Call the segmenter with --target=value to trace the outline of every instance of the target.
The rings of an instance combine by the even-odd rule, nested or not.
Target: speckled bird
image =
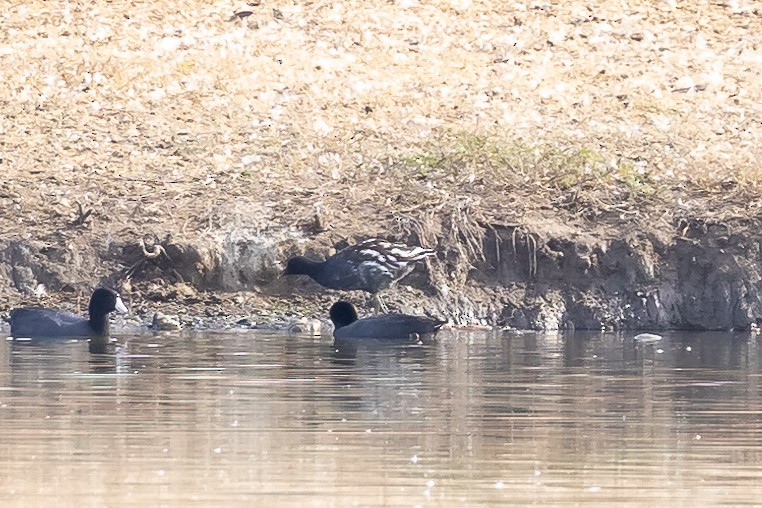
[[[387,309],[378,294],[382,290],[387,289],[412,271],[417,263],[436,254],[434,250],[421,247],[391,242],[376,238],[371,238],[355,245],[349,246],[324,261],[317,261],[301,256],[289,259],[283,275],[305,274],[309,276],[318,283],[327,288],[343,290],[362,290],[373,294],[377,313],[379,308],[386,313]]]

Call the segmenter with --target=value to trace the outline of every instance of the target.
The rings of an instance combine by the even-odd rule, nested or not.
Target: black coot
[[[427,316],[418,316],[403,314],[389,314],[359,319],[353,306],[348,301],[338,301],[330,308],[330,318],[334,325],[334,336],[335,340],[356,339],[409,339],[412,335],[422,336],[434,334],[447,322]]]
[[[87,318],[65,311],[33,307],[15,309],[11,311],[9,321],[11,328],[11,335],[16,338],[82,338],[107,339],[110,331],[109,320],[109,313],[116,311],[126,314],[127,310],[118,293],[108,288],[98,288],[92,294],[88,308],[89,317]]]

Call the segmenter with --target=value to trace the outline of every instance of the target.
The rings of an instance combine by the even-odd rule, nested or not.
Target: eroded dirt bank
[[[507,326],[523,329],[745,329],[756,327],[762,317],[760,238],[748,235],[748,227],[686,219],[648,231],[622,227],[598,227],[584,231],[569,223],[538,216],[525,224],[455,223],[451,217],[432,217],[413,226],[403,239],[437,248],[439,258],[418,270],[385,296],[390,308],[446,316],[453,324]],[[287,256],[305,252],[321,258],[346,245],[346,240],[339,231],[286,228],[267,230],[234,229],[211,232],[190,241],[174,242],[172,238],[122,241],[83,229],[74,241],[54,243],[15,238],[0,243],[0,285],[3,289],[2,311],[23,303],[85,308],[91,284],[98,281],[121,289],[134,314],[148,322],[155,311],[184,316],[186,324],[204,326],[204,317],[221,324],[273,326],[291,317],[313,317],[325,320],[328,307],[338,297],[347,297],[361,305],[367,305],[367,295],[324,290],[305,277],[284,279],[278,275]]]
[[[90,289],[99,282],[119,287],[136,314],[147,321],[157,309],[202,326],[210,322],[278,325],[289,314],[321,317],[337,297],[304,280],[278,280],[279,262],[301,251],[323,257],[348,242],[376,235],[436,247],[440,255],[385,298],[392,308],[447,316],[455,323],[483,323],[529,328],[750,328],[760,316],[760,262],[762,98],[758,49],[762,43],[762,16],[755,2],[534,2],[345,0],[331,3],[274,0],[236,3],[104,0],[58,2],[18,1],[5,11],[0,36],[0,269],[0,313],[22,303],[84,308]],[[365,295],[347,295],[362,305]]]

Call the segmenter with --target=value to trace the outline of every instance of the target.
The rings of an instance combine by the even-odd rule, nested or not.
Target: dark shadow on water
[[[680,334],[670,338],[670,343],[676,353],[675,358],[675,367],[684,368],[708,368],[733,370],[747,368],[747,361],[749,357],[749,346],[755,338],[746,333],[729,333],[707,332],[703,333]],[[689,350],[694,354],[679,354]]]
[[[351,364],[355,364],[359,355],[366,355],[370,357],[378,356],[379,353],[389,354],[393,356],[404,355],[410,357],[414,357],[418,355],[423,356],[433,343],[431,339],[423,341],[414,342],[408,339],[344,339],[342,340],[334,340],[332,347],[335,363]]]
[[[59,347],[62,345],[79,344],[87,344],[88,351],[93,354],[107,354],[113,350],[113,343],[108,339],[103,340],[99,339],[94,339],[56,338],[35,338],[31,339],[25,339],[19,340],[15,338],[12,342],[13,346],[21,348],[26,347],[40,347],[44,348]]]
[[[111,374],[116,372],[117,363],[115,355],[111,354],[93,354],[91,350],[91,356],[88,360],[89,372],[93,374]]]

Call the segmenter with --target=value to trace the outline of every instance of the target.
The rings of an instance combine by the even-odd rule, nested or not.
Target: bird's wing
[[[411,262],[416,262],[437,254],[434,250],[418,246],[410,246],[406,244],[398,242],[391,242],[376,238],[372,238],[359,243],[353,247],[353,249],[368,256],[377,256],[379,253],[394,263]],[[374,252],[378,254],[370,254]]]
[[[358,320],[349,325],[335,330],[334,337],[338,339],[365,338],[388,339],[408,339],[412,333],[424,335],[435,333],[446,322],[426,316],[414,316],[402,314],[386,314],[388,315],[370,317]]]
[[[384,242],[384,250],[388,256],[408,262],[417,262],[429,257],[433,256],[437,253],[433,250],[418,246],[411,246],[401,243],[394,243]]]
[[[386,270],[394,274],[405,273],[411,271],[415,263],[435,254],[433,250],[420,247],[412,247],[399,243],[392,243],[381,240],[376,240],[373,242],[364,242],[355,246],[355,256],[364,263],[377,264],[381,270]]]
[[[378,290],[388,287],[393,281],[403,278],[413,270],[415,263],[435,254],[433,250],[420,247],[413,247],[400,243],[394,243],[378,239],[370,239],[356,245],[353,250],[357,263],[358,271],[363,279]]]
[[[387,288],[392,283],[408,274],[414,267],[414,263],[429,256],[434,255],[434,251],[418,247],[411,247],[404,244],[390,242],[376,238],[372,238],[346,248],[327,260],[323,268],[323,273],[321,283],[329,287],[344,289],[359,289],[374,292]]]
[[[357,289],[374,292],[387,286],[395,277],[397,266],[387,263],[385,258],[368,240],[344,249],[326,261],[323,268],[323,284],[329,287],[348,290]]]

